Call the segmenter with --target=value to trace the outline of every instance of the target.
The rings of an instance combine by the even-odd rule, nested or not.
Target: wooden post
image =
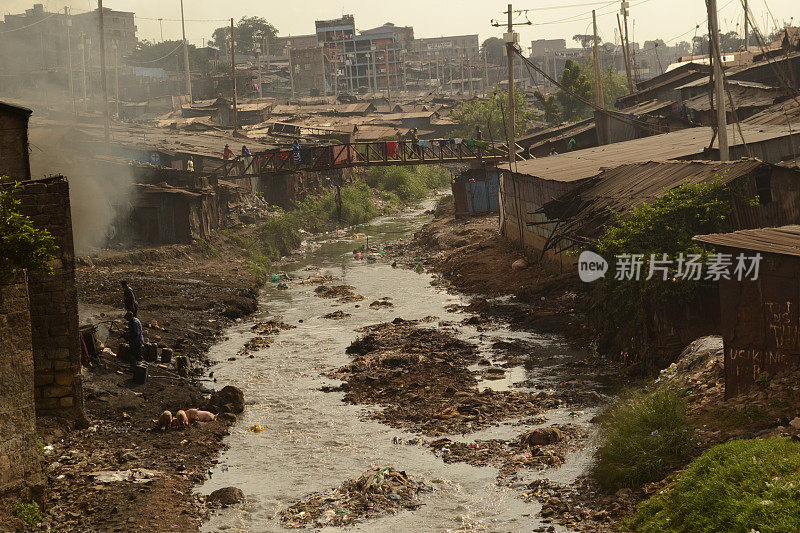
[[[389,47],[387,42],[385,49],[385,66],[386,70],[387,92],[387,101],[391,109],[390,89],[390,85],[389,62]]]
[[[233,109],[232,113],[233,131],[235,132],[238,127],[238,115],[236,69],[235,66],[235,50],[234,27],[234,19],[230,18],[231,28],[231,62],[232,84],[232,89]]]
[[[604,100],[602,79],[600,61],[598,46],[598,41],[596,17],[596,12],[592,9],[593,23],[593,57],[595,85],[595,103],[598,108],[605,109]],[[598,139],[600,145],[606,144],[607,140],[606,135],[608,119],[605,113],[596,113],[596,132]]]
[[[727,131],[725,98],[724,85],[724,78],[719,38],[719,31],[716,0],[707,0],[708,12],[708,18],[711,31],[710,40],[710,51],[713,59],[713,72],[715,91],[717,122],[717,137],[720,155],[720,161],[729,161],[729,151]]]
[[[183,0],[181,0],[181,18],[182,28],[184,60],[185,64],[186,88],[187,93],[190,99],[190,104],[193,100],[192,95],[192,90],[190,74],[189,56],[188,47],[188,42],[186,38],[185,30],[184,13]]]
[[[513,60],[515,51],[514,49],[513,26],[513,11],[512,4],[508,4],[508,32],[506,40],[508,71],[508,94],[509,110],[508,114],[509,118],[507,130],[508,136],[509,171],[513,173],[513,165],[515,161],[516,150],[515,147],[515,96]]]
[[[629,94],[632,94],[634,92],[634,88],[632,78],[631,67],[629,59],[628,54],[626,43],[623,34],[622,26],[619,15],[617,15],[617,20],[621,38],[622,49],[623,53],[623,58],[625,65],[627,80],[628,82]]]
[[[104,125],[104,134],[107,152],[110,152],[110,117],[108,101],[108,92],[106,74],[106,65],[103,10],[102,0],[98,0],[99,30],[100,47],[101,85],[103,101]]]

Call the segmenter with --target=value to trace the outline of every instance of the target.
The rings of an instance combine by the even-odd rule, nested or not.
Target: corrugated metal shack
[[[29,118],[32,113],[30,109],[6,103],[0,101],[0,176],[7,175],[19,179],[31,179],[31,173],[28,155],[28,126]]]
[[[685,130],[546,157],[516,162],[513,173],[508,171],[508,165],[502,165],[500,202],[501,232],[514,244],[538,257],[549,244],[555,225],[540,212],[543,205],[573,190],[581,181],[598,175],[606,169],[647,160],[687,160],[718,159],[716,148],[706,149],[712,134],[711,128],[691,128]],[[748,144],[746,149],[741,143],[739,135],[730,135],[732,159],[744,157],[748,151],[763,160],[776,163],[792,155],[795,146],[800,145],[800,131],[789,133],[784,126],[750,126],[742,124],[742,129]],[[564,259],[561,253],[552,258],[560,264]]]
[[[152,244],[190,243],[195,239],[208,238],[213,230],[218,228],[220,216],[215,192],[211,190],[194,191],[163,185],[137,184],[130,219],[130,233],[135,241]]]
[[[695,239],[723,253],[729,253],[736,257],[740,254],[751,257],[758,253],[762,256],[757,279],[721,279],[719,283],[720,327],[724,343],[725,398],[731,398],[748,389],[764,375],[771,376],[781,371],[797,367],[800,360],[800,226],[789,226],[746,230],[729,233],[696,236]]]
[[[479,169],[470,169],[463,172],[453,180],[451,186],[454,199],[456,217],[478,215],[499,212],[499,170],[480,167]]]
[[[607,225],[614,222],[617,216],[656,198],[685,182],[704,183],[719,179],[724,183],[737,183],[746,199],[758,197],[758,206],[734,202],[731,224],[735,230],[800,222],[800,171],[751,159],[729,162],[687,161],[647,162],[624,165],[605,171],[583,182],[570,192],[545,204],[539,213],[552,229],[544,248],[538,251],[547,257],[556,258],[561,265],[574,261],[575,257],[561,257],[566,250],[580,249],[595,240]]]

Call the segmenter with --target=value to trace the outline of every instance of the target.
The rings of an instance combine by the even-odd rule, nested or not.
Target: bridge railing
[[[424,164],[467,161],[476,161],[494,162],[508,159],[508,150],[506,144],[460,139],[413,140],[357,142],[326,146],[309,146],[296,149],[279,150],[255,153],[252,157],[238,157],[233,160],[227,160],[217,169],[217,173],[222,176],[260,175],[274,173],[301,171],[318,171],[349,167]]]

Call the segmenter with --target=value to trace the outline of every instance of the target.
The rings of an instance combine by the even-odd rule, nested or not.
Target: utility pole
[[[631,66],[627,48],[622,29],[622,26],[619,15],[617,15],[617,20],[621,38],[621,43],[623,54],[623,59],[625,63],[625,66],[629,92],[630,95],[634,92],[634,88],[632,79]]]
[[[389,48],[388,43],[385,46],[385,65],[386,71],[387,93],[387,101],[390,108],[391,108],[390,85],[389,61]]]
[[[188,43],[186,38],[185,29],[184,13],[183,0],[180,1],[181,8],[181,17],[182,29],[183,43],[185,67],[186,85],[186,90],[189,97],[189,103],[193,102],[190,71],[189,58]]]
[[[515,98],[514,75],[514,63],[515,45],[516,37],[513,31],[513,8],[512,4],[508,4],[508,9],[507,13],[508,17],[507,21],[508,25],[507,32],[504,39],[506,44],[508,69],[508,129],[508,143],[509,165],[509,171],[513,173],[513,168],[516,158],[515,119]],[[525,239],[521,234],[520,239]]]
[[[101,77],[101,85],[103,101],[104,123],[104,134],[107,152],[110,151],[110,123],[108,99],[108,92],[106,74],[105,36],[104,35],[104,20],[102,0],[98,0],[98,19],[99,23],[100,55]]]
[[[484,71],[483,74],[483,98],[485,98],[487,93],[488,83],[488,64],[486,52],[484,49],[483,58]]]
[[[82,61],[83,97],[83,108],[84,112],[88,112],[87,91],[86,64],[86,38],[85,33],[82,29],[81,34],[81,49]]]
[[[749,48],[749,15],[748,0],[744,0],[744,47],[746,52]]]
[[[593,24],[593,55],[595,86],[595,103],[598,108],[605,110],[600,61],[598,46],[598,40],[596,16],[595,10],[592,10]],[[606,143],[606,131],[607,117],[604,113],[596,115],[598,141],[601,145]]]
[[[160,32],[161,40],[162,44],[164,40],[163,37],[163,23],[162,25],[163,18],[158,18],[159,23],[160,27]]]
[[[713,58],[713,71],[717,118],[717,136],[720,155],[720,161],[729,161],[729,153],[726,118],[726,113],[723,70],[722,65],[719,37],[719,31],[716,0],[707,0],[708,13],[708,17],[711,33],[709,36],[710,42],[710,51]]]
[[[258,82],[259,98],[263,98],[262,81],[261,56],[261,44],[256,42],[255,48],[257,60],[258,76]]]
[[[290,46],[288,50],[289,56],[289,70],[291,89],[291,98],[294,99],[295,97],[294,68],[292,60],[292,50]]]
[[[68,8],[64,7],[67,45],[67,51],[69,79],[69,87],[72,104],[73,115],[76,115],[76,106],[74,90],[73,67],[72,61],[70,29],[72,22],[68,12]]]
[[[634,65],[633,67],[632,53],[629,39],[628,26],[629,4],[627,0],[622,0],[622,10],[624,25],[624,36],[626,52],[627,52],[628,61],[630,64],[629,68],[632,76]]]
[[[471,100],[473,97],[473,91],[472,76],[470,60],[469,56],[469,52],[467,50],[466,55],[466,69],[468,78],[469,96]]]
[[[237,92],[237,86],[235,62],[235,48],[234,25],[234,19],[230,18],[231,28],[231,38],[230,42],[231,48],[231,63],[232,85],[233,113],[232,111],[233,123],[233,131],[235,132],[238,127],[238,115]]]
[[[118,120],[120,116],[119,107],[119,77],[118,73],[119,69],[118,52],[118,43],[115,39],[112,44],[114,52],[114,62],[115,84],[115,114]]]
[[[460,57],[461,80],[460,87],[460,91],[463,95],[464,91],[464,80],[465,76],[464,63],[464,59]]]

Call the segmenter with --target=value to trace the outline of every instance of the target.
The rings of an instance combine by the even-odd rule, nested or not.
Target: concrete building
[[[318,47],[292,49],[290,51],[290,65],[292,69],[292,79],[295,95],[303,95],[318,96],[324,94],[326,87],[326,81],[325,62],[322,48]]]
[[[29,109],[0,102],[0,176],[6,175],[21,180],[30,179],[31,175],[28,153],[28,120],[33,111]]]
[[[354,15],[346,15],[338,19],[316,21],[316,33],[318,42],[324,52],[326,87],[333,89],[353,91],[366,90],[381,91],[389,87],[399,87],[403,85],[403,57],[401,53],[402,45],[397,39],[397,26],[384,26],[385,32],[377,28],[360,35],[356,33]]]
[[[416,57],[423,59],[435,52],[439,52],[439,57],[445,59],[460,59],[467,56],[473,58],[477,58],[480,50],[479,37],[476,33],[472,35],[467,35],[414,39],[412,46],[412,51]]]
[[[278,37],[277,40],[279,44],[279,51],[274,52],[279,54],[289,58],[289,50],[294,49],[304,49],[317,47],[318,43],[316,34],[311,34],[307,35],[289,36],[282,37]]]

